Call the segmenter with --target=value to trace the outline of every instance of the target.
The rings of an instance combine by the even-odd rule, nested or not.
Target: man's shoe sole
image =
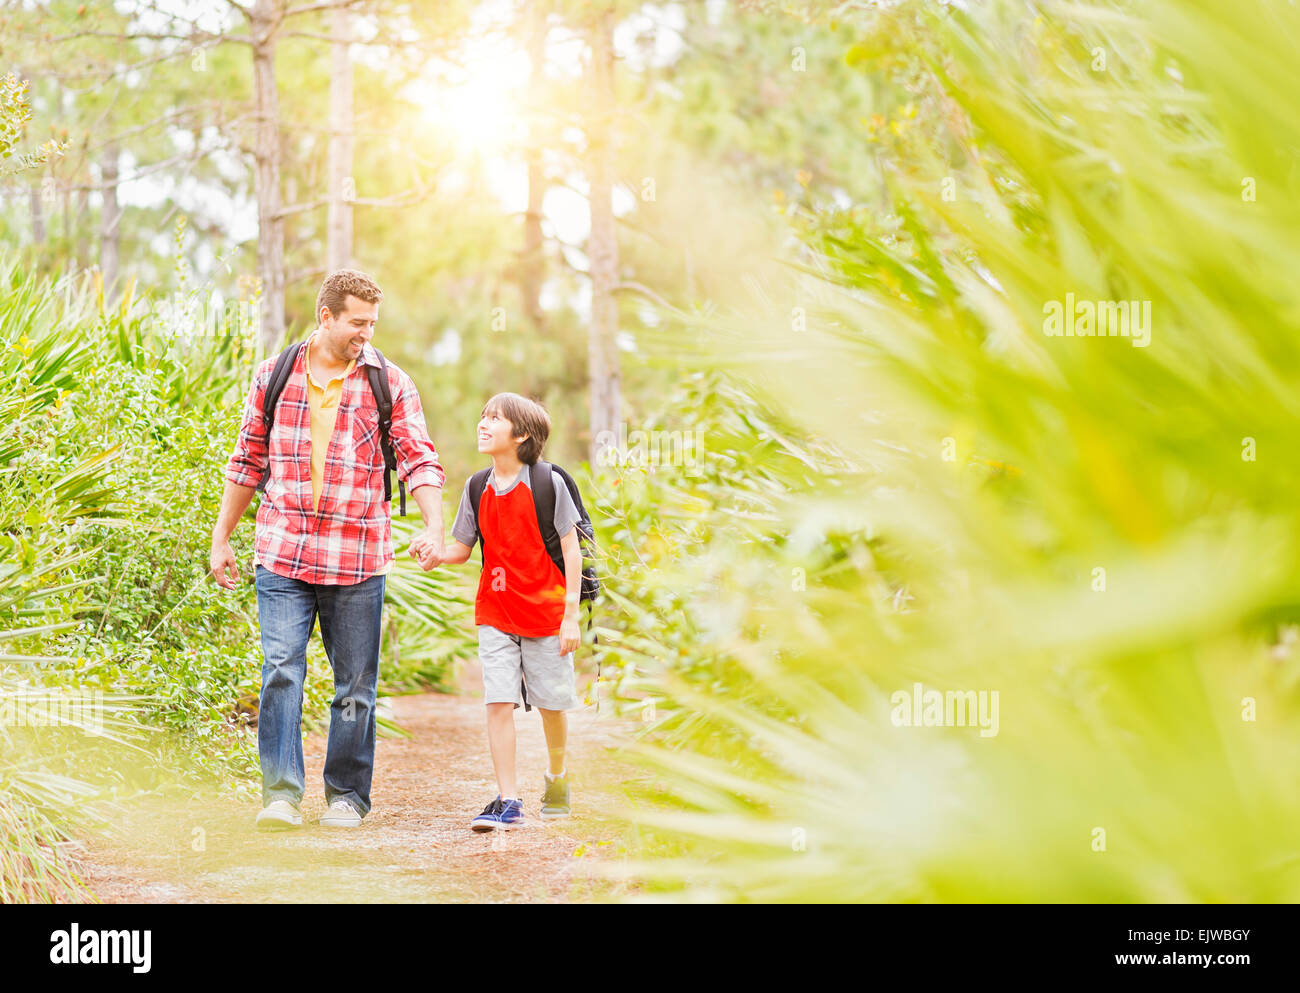
[[[274,831],[291,830],[295,828],[300,828],[302,824],[301,815],[297,815],[295,819],[289,820],[277,816],[259,817],[256,821],[256,828],[261,831]]]
[[[359,828],[361,825],[361,819],[353,820],[349,819],[345,820],[341,820],[329,818],[322,816],[319,822],[321,826],[325,827],[346,828]]]

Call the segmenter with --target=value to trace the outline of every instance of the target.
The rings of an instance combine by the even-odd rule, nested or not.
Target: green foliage
[[[1300,889],[1293,840],[1300,818],[1293,783],[1300,764],[1294,635],[1300,592],[1294,500],[1297,367],[1296,212],[1287,150],[1300,139],[1300,115],[1286,94],[1295,8],[1261,1],[1244,9],[1204,3],[1038,5],[1039,17],[1008,1],[959,10],[912,3],[863,22],[853,62],[909,92],[922,133],[886,128],[881,148],[889,208],[809,212],[798,278],[764,280],[769,299],[804,301],[808,326],[792,333],[788,308],[691,323],[711,336],[742,410],[780,412],[795,437],[833,441],[834,457],[765,459],[775,479],[738,482],[725,529],[672,521],[661,552],[630,570],[634,596],[654,617],[632,615],[628,641],[660,624],[654,639],[614,649],[645,666],[659,701],[643,743],[646,852],[679,856],[627,868],[696,899],[869,900],[1295,901]],[[1151,301],[1150,344],[1119,336],[1053,337],[1044,318],[1069,292],[1075,299]],[[918,683],[928,690],[999,692],[1001,722],[992,736],[975,727],[905,727],[899,707]],[[689,501],[700,485],[677,474],[654,486],[644,510]],[[743,513],[764,485],[771,489],[764,513]],[[728,440],[710,461],[744,464]]]
[[[52,156],[61,154],[65,146],[56,141],[47,141],[35,152],[15,155],[15,149],[21,140],[32,115],[28,94],[29,84],[10,72],[0,77],[0,157],[8,161],[0,166],[0,177],[7,176],[41,164]]]

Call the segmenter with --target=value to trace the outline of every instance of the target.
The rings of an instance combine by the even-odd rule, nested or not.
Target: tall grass
[[[634,870],[692,898],[743,900],[1286,901],[1300,898],[1300,802],[1293,787],[1300,767],[1300,666],[1293,649],[1300,598],[1300,521],[1296,514],[1300,294],[1293,273],[1300,231],[1292,150],[1300,146],[1300,112],[1291,96],[1300,10],[1277,2],[989,3],[960,10],[912,3],[859,19],[846,57],[911,107],[878,156],[887,207],[813,208],[797,220],[806,248],[791,279],[763,272],[766,311],[683,323],[713,342],[711,359],[753,413],[790,423],[785,433],[756,428],[747,448],[770,446],[764,514],[747,517],[755,479],[700,511],[717,526],[707,542],[666,520],[664,541],[674,552],[628,569],[634,600],[644,604],[680,591],[680,611],[609,633],[610,650],[657,700],[639,750],[646,768],[638,826],[662,858]],[[998,733],[981,737],[978,727],[902,726],[895,695],[923,689],[999,692]],[[1049,336],[1044,316],[1069,293],[1077,300],[1150,302],[1150,338]],[[704,483],[680,474],[648,484],[647,508],[697,497]],[[710,447],[706,478],[721,481],[738,457],[731,442]],[[682,628],[700,640],[687,659],[672,644]],[[790,325],[793,304],[807,308],[807,327]]]

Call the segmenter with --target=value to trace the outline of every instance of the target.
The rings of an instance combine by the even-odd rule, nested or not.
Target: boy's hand
[[[565,618],[562,622],[559,633],[560,643],[560,654],[564,655],[573,652],[579,647],[581,639],[579,624],[575,618]]]

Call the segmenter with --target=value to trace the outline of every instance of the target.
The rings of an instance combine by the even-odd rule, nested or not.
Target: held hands
[[[435,534],[427,530],[411,543],[409,550],[411,557],[416,558],[424,571],[428,571],[442,564],[444,553],[444,540],[442,534]]]

